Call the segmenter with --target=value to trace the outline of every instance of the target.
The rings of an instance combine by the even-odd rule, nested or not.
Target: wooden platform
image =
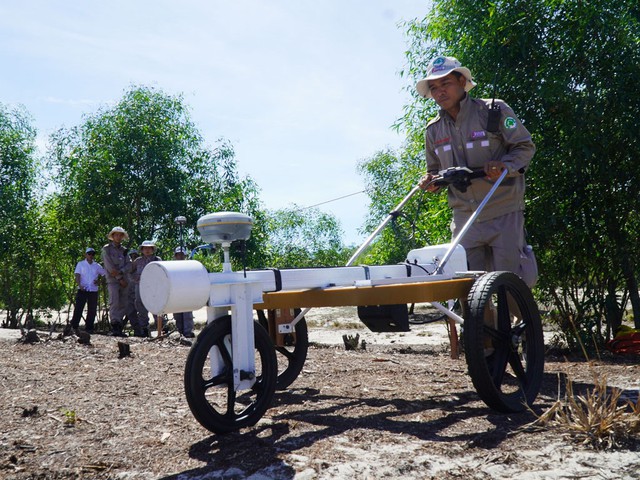
[[[386,285],[354,287],[335,287],[269,292],[263,294],[263,302],[254,304],[254,308],[261,309],[294,308],[345,306],[386,305],[406,303],[418,303],[436,301],[445,301],[451,299],[466,298],[475,280],[472,277],[439,281],[403,283]]]

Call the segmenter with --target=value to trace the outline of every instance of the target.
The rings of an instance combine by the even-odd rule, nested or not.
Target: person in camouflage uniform
[[[123,318],[126,312],[127,306],[127,272],[129,264],[129,260],[122,242],[129,239],[127,232],[121,227],[114,227],[106,237],[111,241],[102,248],[102,258],[107,275],[107,286],[109,297],[109,313],[111,328],[111,334],[115,336],[125,336],[123,329]]]

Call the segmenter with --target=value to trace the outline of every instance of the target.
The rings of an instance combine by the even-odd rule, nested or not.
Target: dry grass
[[[594,374],[594,387],[584,395],[575,395],[572,381],[568,378],[565,399],[559,399],[546,411],[527,427],[543,427],[557,429],[567,434],[574,440],[584,445],[588,445],[599,450],[606,450],[631,446],[640,442],[640,394],[635,402],[628,400],[621,400],[622,391],[616,388],[608,388],[606,377],[600,377]]]

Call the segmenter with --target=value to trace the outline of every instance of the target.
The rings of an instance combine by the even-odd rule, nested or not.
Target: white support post
[[[210,350],[210,361],[211,375],[212,377],[219,374],[223,371],[225,365],[221,354],[217,346],[213,346]],[[217,307],[207,306],[207,325],[228,314],[228,308],[224,307]],[[230,348],[230,344],[228,344],[226,348]]]
[[[234,389],[239,390],[249,389],[254,385],[256,380],[254,327],[253,318],[253,300],[252,293],[255,286],[248,281],[231,285],[231,292],[232,302],[231,306],[232,326],[232,349]]]

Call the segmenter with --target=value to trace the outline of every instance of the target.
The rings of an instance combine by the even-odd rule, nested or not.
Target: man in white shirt
[[[85,259],[77,263],[75,270],[75,281],[78,285],[78,290],[76,296],[73,316],[71,322],[71,327],[76,331],[79,327],[79,323],[86,303],[87,305],[87,316],[85,320],[85,329],[87,333],[93,333],[98,301],[98,279],[100,275],[106,277],[106,272],[100,264],[94,261],[95,257],[95,250],[89,246],[85,253]]]

